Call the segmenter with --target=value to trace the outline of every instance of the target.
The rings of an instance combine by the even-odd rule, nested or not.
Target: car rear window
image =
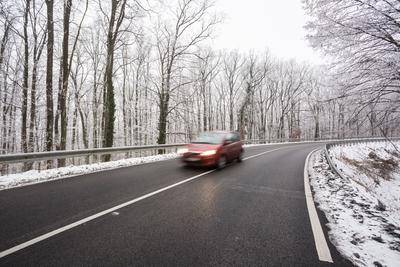
[[[239,134],[235,132],[230,132],[232,133],[227,134],[227,136],[226,140],[233,141],[231,142],[236,142],[240,141],[240,138]]]
[[[200,134],[192,143],[201,144],[218,144],[222,143],[223,140],[225,135],[224,133],[210,132],[204,132]]]

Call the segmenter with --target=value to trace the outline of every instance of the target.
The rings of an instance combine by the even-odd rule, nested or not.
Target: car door
[[[234,158],[238,158],[240,154],[242,149],[242,145],[240,140],[240,136],[239,133],[235,132],[234,134],[233,132],[233,146],[232,151],[233,149]]]
[[[229,161],[235,158],[234,140],[234,137],[232,133],[227,133],[225,137],[225,141],[224,146],[225,155],[228,161]]]

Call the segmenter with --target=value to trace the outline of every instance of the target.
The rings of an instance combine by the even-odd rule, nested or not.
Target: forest
[[[215,9],[213,1],[205,0],[144,1],[136,0],[1,0],[0,8],[0,154],[106,147],[188,142],[201,131],[216,130],[238,130],[243,139],[281,140],[386,136],[399,136],[400,76],[399,60],[400,42],[400,3],[393,0],[372,1],[366,0],[303,0],[304,10],[310,18],[307,27],[309,44],[327,56],[326,64],[320,65],[281,59],[270,53],[266,47],[265,52],[216,50],[211,45],[219,25],[224,24],[224,17]]]

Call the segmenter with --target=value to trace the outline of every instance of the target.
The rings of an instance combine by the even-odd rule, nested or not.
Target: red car
[[[186,149],[182,149],[178,152],[181,156],[181,161],[187,165],[204,166],[222,168],[226,165],[226,163],[234,160],[241,161],[244,152],[243,145],[240,139],[240,135],[236,132],[214,131],[210,132],[204,132],[199,135],[199,137],[189,144]]]

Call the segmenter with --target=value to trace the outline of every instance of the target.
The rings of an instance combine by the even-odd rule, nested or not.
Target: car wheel
[[[223,155],[221,155],[218,160],[217,164],[217,168],[220,169],[224,168],[226,165],[227,161],[225,156]]]
[[[237,159],[238,162],[242,162],[243,158],[243,154],[244,154],[243,150],[242,150],[239,155]]]

